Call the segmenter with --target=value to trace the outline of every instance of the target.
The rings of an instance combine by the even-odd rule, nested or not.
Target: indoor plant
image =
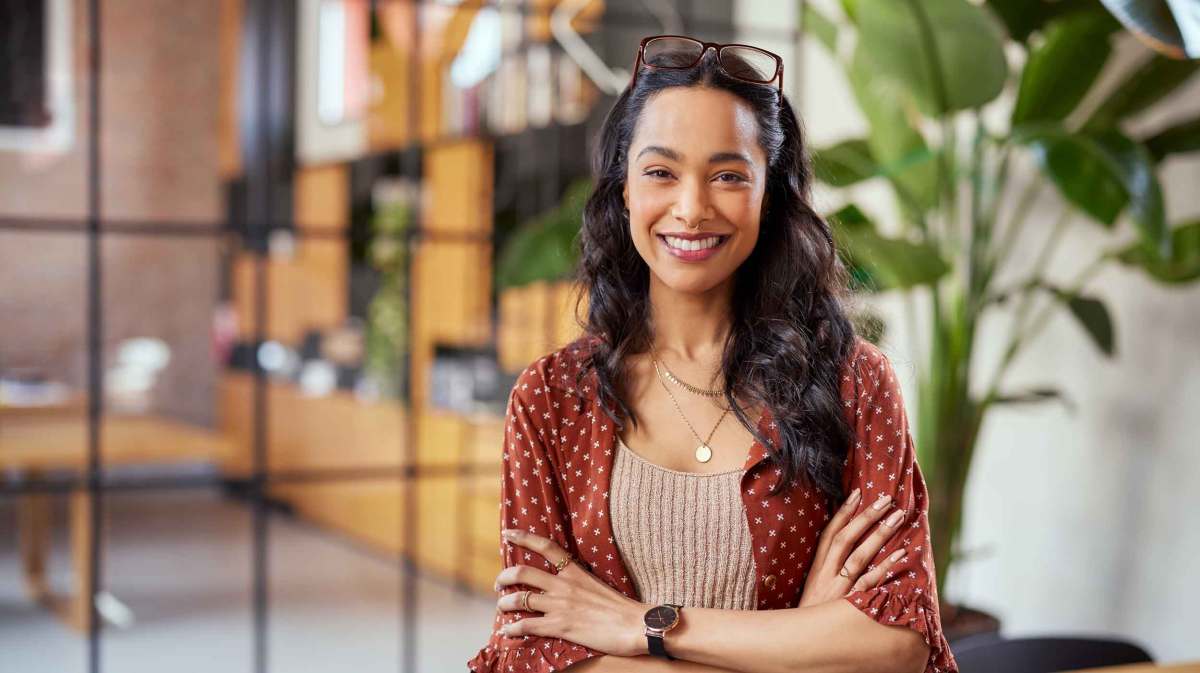
[[[997,404],[1061,399],[1053,387],[1016,391],[1003,390],[1003,375],[1040,332],[1055,307],[1067,308],[1094,345],[1109,357],[1116,353],[1110,313],[1101,299],[1085,289],[1087,281],[1105,264],[1134,265],[1162,284],[1194,283],[1200,276],[1200,221],[1169,225],[1156,172],[1166,155],[1200,149],[1200,115],[1142,138],[1123,132],[1123,121],[1168,95],[1196,72],[1198,62],[1146,50],[1144,61],[1114,86],[1091,92],[1112,53],[1112,39],[1122,26],[1097,0],[987,0],[842,0],[846,20],[835,22],[804,2],[805,32],[816,37],[843,68],[869,129],[866,137],[849,139],[813,152],[817,178],[832,187],[846,187],[870,179],[885,179],[897,199],[900,235],[885,236],[861,209],[850,203],[831,216],[857,288],[867,292],[903,292],[911,326],[917,324],[913,299],[922,294],[930,307],[927,324],[913,332],[925,337],[919,362],[915,444],[931,496],[929,514],[939,589],[955,559],[965,486],[977,438],[986,413]],[[1099,226],[1112,244],[1065,284],[1050,278],[1054,251],[1067,225]],[[982,315],[992,310],[1011,312],[1013,327],[1000,363],[985,379],[971,365],[973,343]],[[1023,236],[1046,237],[1032,270],[1015,282],[999,283],[1016,239]],[[1032,205],[1042,189],[1055,189],[1061,197],[1061,210],[1049,232],[1025,227]],[[1001,204],[1010,200],[1010,163],[1020,153],[1028,153],[1039,168],[1001,218]],[[994,106],[1004,106],[1005,128],[990,128],[988,121]],[[1137,16],[1137,2],[1125,0],[1120,8]],[[1030,312],[1036,297],[1048,298],[1036,315]]]

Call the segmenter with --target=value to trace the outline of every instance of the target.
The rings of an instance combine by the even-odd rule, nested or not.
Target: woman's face
[[[728,280],[753,250],[758,237],[766,174],[765,155],[758,143],[758,125],[750,106],[727,91],[698,87],[671,87],[652,96],[644,106],[630,145],[624,195],[629,214],[630,231],[634,245],[658,281],[680,292],[703,293]]]

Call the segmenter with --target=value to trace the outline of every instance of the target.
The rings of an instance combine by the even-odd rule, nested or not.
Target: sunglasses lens
[[[703,51],[703,45],[696,41],[688,39],[672,37],[660,37],[649,41],[645,46],[644,53],[644,61],[651,66],[663,68],[688,68],[698,61]]]
[[[776,77],[778,64],[775,58],[766,52],[754,48],[741,46],[727,46],[720,49],[720,64],[730,75],[753,82],[766,83],[773,81]]]

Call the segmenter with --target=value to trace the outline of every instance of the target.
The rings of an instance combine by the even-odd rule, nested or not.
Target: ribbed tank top
[[[677,471],[650,463],[618,439],[610,486],[609,506],[614,540],[643,602],[652,604],[671,603],[695,607],[755,610],[757,584],[750,534],[741,493],[742,468],[718,473],[704,474]]]

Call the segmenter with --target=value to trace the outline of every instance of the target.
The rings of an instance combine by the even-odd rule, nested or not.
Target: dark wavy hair
[[[769,460],[783,471],[769,493],[774,497],[798,478],[826,493],[835,503],[842,500],[841,472],[852,436],[840,399],[840,375],[854,348],[855,332],[844,305],[850,298],[847,272],[837,253],[829,224],[810,206],[811,173],[799,121],[787,99],[778,96],[776,88],[731,78],[718,66],[714,49],[691,69],[643,68],[633,88],[622,91],[605,118],[593,156],[594,189],[585,204],[579,241],[580,262],[576,270],[576,318],[586,292],[587,320],[579,323],[594,345],[584,357],[577,381],[594,370],[602,408],[620,429],[625,416],[637,426],[637,416],[622,398],[626,356],[647,351],[650,345],[649,268],[635,248],[623,215],[628,152],[636,124],[649,98],[669,87],[708,87],[730,92],[749,105],[757,119],[760,143],[768,162],[760,235],[751,254],[735,273],[731,331],[723,350],[724,399],[734,415],[769,452]],[[781,446],[773,446],[735,401],[734,395],[770,407],[780,434]]]

